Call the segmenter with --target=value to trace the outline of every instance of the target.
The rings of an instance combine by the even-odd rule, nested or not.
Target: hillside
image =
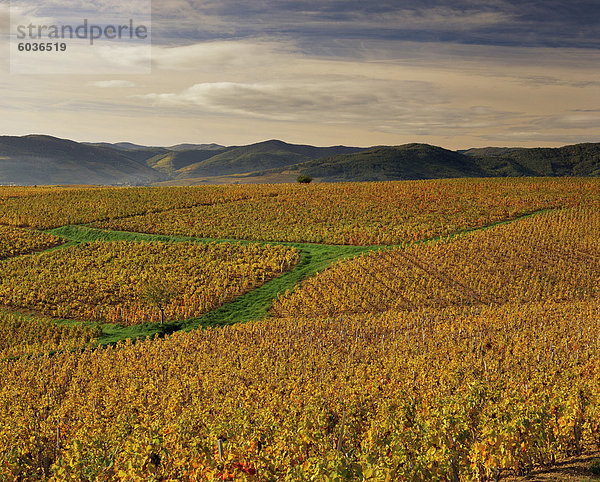
[[[472,157],[438,147],[424,144],[408,144],[403,146],[387,147],[378,147],[351,154],[334,156],[302,163],[288,170],[324,181],[373,181],[446,178],[463,177],[481,177],[488,176],[489,172],[481,168]]]
[[[168,147],[167,149],[173,151],[199,150],[211,150],[216,151],[220,150],[225,149],[225,146],[213,143],[203,144],[196,144],[182,143],[184,144],[179,144]]]
[[[378,181],[467,177],[574,176],[600,176],[600,144],[582,144],[553,148],[480,148],[461,151],[453,151],[425,144],[408,144],[394,147],[381,146],[354,153],[313,160],[284,168],[261,171],[254,174],[255,181],[277,175],[289,180],[298,175],[308,175],[321,181],[331,182],[342,181]],[[244,183],[253,178],[245,177]]]
[[[426,144],[412,144],[366,148],[339,146],[325,147],[291,144],[274,139],[249,145],[224,147],[217,144],[180,144],[168,147],[150,147],[126,142],[114,143],[83,143],[42,135],[30,135],[21,137],[0,136],[0,184],[147,184],[178,185],[248,183],[271,183],[294,182],[297,177],[305,174],[324,182],[405,180],[470,177],[573,176],[600,176],[600,144],[580,144],[554,148],[523,148],[491,147],[454,151]]]
[[[145,184],[162,180],[163,176],[158,172],[139,162],[124,152],[111,148],[84,144],[44,135],[30,135],[22,137],[0,136],[0,184],[7,184]]]
[[[483,166],[488,166],[502,174],[507,175],[561,176],[600,176],[600,143],[586,143],[554,148],[492,148],[470,149],[462,152],[466,155],[476,158],[478,163]]]
[[[246,146],[232,147],[221,153],[179,169],[176,174],[177,179],[192,178],[206,176],[217,176],[244,173],[260,170],[278,168],[297,164],[305,161],[323,157],[360,151],[361,148],[340,146],[328,147],[317,147],[306,145],[295,145],[276,140],[271,140]]]
[[[90,145],[98,147],[104,147],[116,149],[124,151],[129,151],[147,149],[152,149],[148,147],[141,145],[128,142],[120,142],[116,143],[100,142],[96,143],[84,142],[82,144],[86,145]]]
[[[178,171],[227,151],[227,148],[217,149],[207,148],[209,149],[195,149],[170,151],[166,150],[153,157],[146,159],[146,164],[152,168],[174,177],[179,177]]]

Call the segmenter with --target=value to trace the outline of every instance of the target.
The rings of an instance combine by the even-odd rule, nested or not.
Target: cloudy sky
[[[379,0],[375,2],[360,0],[164,0],[152,3],[151,49],[133,43],[103,51],[101,46],[78,51],[75,45],[60,57],[40,57],[35,67],[18,69],[10,60],[15,23],[28,16],[49,24],[88,18],[106,23],[122,2],[103,0],[94,2],[99,12],[84,12],[91,2],[82,0],[16,1],[11,5],[0,0],[0,28],[4,39],[0,83],[3,94],[0,99],[1,135],[41,133],[83,141],[128,141],[148,145],[170,145],[184,142],[238,145],[276,138],[290,142],[323,145],[341,144],[363,146],[422,142],[454,149],[485,146],[557,146],[580,142],[600,142],[600,8],[597,0]],[[57,60],[70,65],[68,72],[52,72],[46,64]],[[132,0],[125,7],[140,13],[150,4],[142,0]]]

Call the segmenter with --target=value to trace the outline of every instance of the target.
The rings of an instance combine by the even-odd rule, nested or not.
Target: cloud
[[[539,130],[554,130],[558,129],[565,130],[583,130],[600,129],[600,111],[591,111],[572,110],[558,115],[544,116],[540,117],[532,122],[532,129]]]
[[[130,81],[122,80],[106,80],[104,81],[98,81],[88,82],[88,85],[95,87],[104,88],[131,88],[136,86],[136,83]]]
[[[152,62],[154,67],[165,70],[193,70],[205,72],[215,69],[221,72],[225,69],[244,69],[252,67],[279,64],[286,59],[282,57],[292,54],[295,48],[290,42],[275,41],[267,39],[253,39],[244,41],[216,41],[196,43],[190,45],[169,47],[161,46],[154,46],[152,52]]]
[[[302,123],[317,126],[360,127],[368,131],[407,136],[439,136],[487,139],[491,131],[513,133],[515,125],[523,131],[542,128],[534,124],[553,110],[547,98],[572,98],[575,103],[570,107],[582,107],[581,97],[597,87],[595,67],[600,54],[591,50],[507,47],[372,40],[361,42],[352,56],[310,55],[291,41],[265,38],[206,42],[184,46],[154,47],[153,70],[168,75],[184,70],[189,82],[154,88],[133,98],[163,114],[199,117],[239,119],[244,122]],[[555,107],[555,112],[564,112],[565,105]],[[565,117],[566,130],[570,121]]]
[[[245,2],[229,0],[165,0],[153,4],[152,74],[141,79],[126,75],[150,62],[149,52],[103,48],[77,51],[75,44],[63,58],[73,67],[72,73],[97,73],[95,77],[46,76],[42,79],[6,77],[4,86],[12,116],[20,106],[23,125],[45,121],[52,129],[61,113],[78,113],[70,116],[74,131],[81,128],[79,113],[97,115],[105,119],[128,117],[156,125],[146,136],[163,135],[164,118],[178,136],[197,136],[201,125],[205,142],[230,136],[227,142],[240,143],[238,139],[279,137],[291,132],[297,141],[342,143],[362,137],[361,144],[421,141],[453,146],[512,139],[517,142],[539,139],[552,143],[593,134],[599,127],[597,66],[600,62],[600,11],[595,0],[528,0],[381,0],[373,3],[362,0],[256,0]],[[44,3],[16,0],[41,18],[85,11],[91,4],[82,0],[50,0]],[[108,19],[111,8],[117,11],[117,0],[101,0]],[[53,115],[26,117],[35,105]],[[94,66],[110,65],[112,72],[98,72]],[[97,125],[113,128],[110,120]],[[52,56],[40,61],[54,63]]]
[[[538,147],[542,143],[546,143],[552,146],[594,142],[600,142],[600,135],[593,133],[575,133],[569,134],[561,133],[558,135],[554,132],[550,132],[542,130],[518,129],[516,128],[511,131],[503,132],[499,132],[492,134],[487,134],[479,136],[481,139],[486,141],[489,146],[491,142],[495,145],[521,146]]]
[[[336,125],[358,125],[382,132],[420,135],[447,134],[504,125],[519,118],[522,114],[515,112],[501,111],[490,106],[482,105],[460,108],[450,105],[431,83],[414,81],[390,81],[367,79],[356,80],[338,79],[315,84],[307,82],[269,83],[237,83],[231,82],[199,83],[179,92],[147,94],[137,97],[151,102],[157,107],[192,110],[197,112],[222,116],[233,116],[281,122],[297,122]]]
[[[176,106],[195,106],[210,112],[225,114],[232,114],[258,118],[283,121],[307,120],[318,115],[323,122],[323,113],[329,111],[332,118],[342,120],[355,119],[369,109],[376,108],[380,102],[379,98],[382,94],[376,95],[342,82],[321,83],[317,86],[302,83],[290,84],[265,83],[255,84],[225,82],[196,84],[180,92],[174,93],[146,94],[143,98],[162,104]]]
[[[49,55],[45,52],[29,52],[11,57],[11,72],[18,74],[28,74],[33,72],[38,74],[103,75],[148,74],[151,70],[151,45],[142,45],[112,44],[108,42],[102,45],[95,45],[91,46],[84,40],[75,41],[69,39],[67,50],[58,57]]]
[[[75,18],[81,20],[81,15],[102,15],[109,16],[118,15],[139,14],[148,15],[151,9],[151,0],[128,0],[126,3],[118,0],[95,0],[93,3],[85,0],[46,0],[43,2],[34,2],[30,0],[11,0],[11,10],[16,9],[31,16],[38,17],[47,17],[61,19],[66,19]]]
[[[251,3],[231,0],[166,0],[154,6],[158,43],[161,39],[184,42],[190,38],[203,39],[251,38],[258,36],[268,36],[292,39],[305,48],[307,52],[318,52],[325,44],[362,39],[403,40],[407,41],[453,43],[472,45],[494,45],[534,47],[551,47],[600,48],[600,11],[595,0],[535,0],[524,2],[517,0],[388,0],[372,2],[353,0],[322,0],[318,2],[303,0],[255,0]]]
[[[364,46],[371,47],[378,42],[384,43],[409,42],[443,45],[490,45],[494,46],[600,48],[600,9],[590,0],[518,2],[514,0],[412,0],[367,2],[352,0],[323,0],[319,2],[299,0],[255,0],[249,3],[230,0],[165,0],[153,3],[152,34],[154,46],[192,46],[200,42],[223,42],[229,40],[253,41],[266,38],[288,43],[310,55],[357,57],[364,54]],[[49,22],[62,17],[74,22],[91,12],[98,12],[106,21],[129,12],[146,12],[150,0],[137,0],[123,4],[115,0],[104,0],[91,4],[82,0],[51,0],[40,4],[25,0],[14,0],[14,8]],[[170,61],[163,58],[162,63],[168,66]],[[181,65],[175,58],[171,64]]]

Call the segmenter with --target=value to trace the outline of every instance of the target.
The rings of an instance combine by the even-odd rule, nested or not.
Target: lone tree
[[[160,323],[164,324],[164,311],[166,307],[176,294],[173,288],[159,281],[149,281],[144,284],[143,292],[146,299],[155,307],[160,311]]]
[[[308,184],[309,183],[313,180],[311,176],[307,175],[301,175],[297,178],[297,182],[300,183],[304,183]]]

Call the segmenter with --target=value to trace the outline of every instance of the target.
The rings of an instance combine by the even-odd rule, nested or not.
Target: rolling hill
[[[150,158],[145,161],[148,166],[164,173],[171,177],[180,178],[179,171],[187,168],[188,166],[197,164],[207,159],[211,158],[227,151],[227,148],[217,149],[195,149],[170,151],[168,150]]]
[[[350,154],[338,155],[306,162],[286,168],[285,172],[291,175],[307,175],[318,180],[331,182],[344,181],[374,181],[445,178],[454,177],[483,177],[489,175],[487,171],[481,168],[472,157],[438,147],[425,144],[408,144],[403,146],[385,147],[377,147]],[[266,171],[256,174],[261,175],[271,174],[277,171],[283,173],[284,169]]]
[[[309,160],[339,154],[352,153],[362,150],[361,148],[340,146],[328,147],[289,144],[275,139],[246,146],[240,146],[228,148],[223,152],[178,169],[175,175],[178,179],[194,178],[206,176],[219,176],[244,173],[288,166]]]
[[[147,184],[165,179],[162,174],[116,149],[79,143],[44,135],[30,135],[22,137],[0,136],[0,184],[22,184],[26,185],[41,184]]]
[[[479,164],[506,175],[521,175],[544,176],[600,176],[600,143],[585,143],[555,148],[493,148],[471,149],[462,152],[477,159]]]
[[[582,144],[553,148],[489,148],[471,149],[464,151],[453,151],[425,144],[409,144],[391,147],[385,146],[368,149],[357,153],[333,156],[328,158],[313,160],[284,168],[261,171],[245,176],[242,182],[258,182],[263,178],[271,178],[277,174],[288,181],[299,175],[307,175],[320,181],[330,182],[343,181],[375,181],[425,179],[462,177],[547,176],[600,176],[600,144]]]
[[[291,144],[276,140],[270,140],[249,145],[224,147],[217,144],[181,144],[169,147],[149,147],[126,142],[114,143],[81,143],[44,135],[30,135],[21,137],[0,136],[0,184],[150,184],[191,185],[205,183],[253,183],[294,182],[299,175],[308,175],[319,181],[331,182],[348,181],[375,181],[425,179],[461,177],[536,176],[600,176],[600,144],[587,143],[554,148],[522,148],[492,147],[453,151],[426,144],[412,144],[366,148],[339,146],[325,147]]]

